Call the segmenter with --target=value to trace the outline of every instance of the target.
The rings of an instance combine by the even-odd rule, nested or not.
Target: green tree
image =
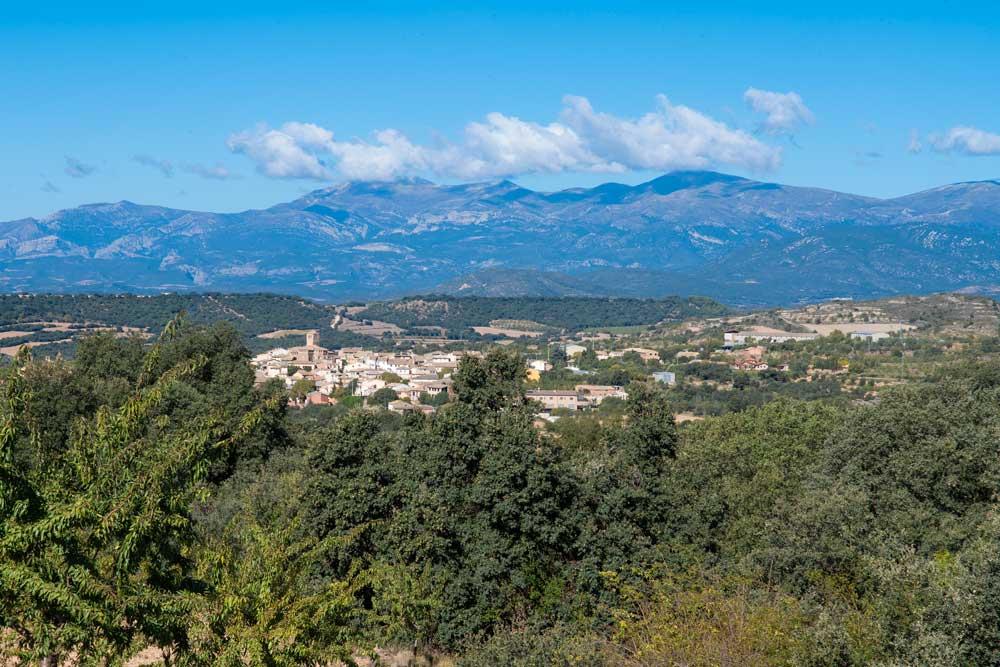
[[[314,380],[304,378],[295,382],[289,391],[290,398],[301,401],[310,393],[316,389],[316,384]]]
[[[517,351],[508,351],[501,348],[493,348],[484,358],[470,357],[464,358],[453,376],[455,391],[460,402],[482,410],[486,413],[495,413],[503,408],[524,403],[524,390],[523,386],[525,362]]]
[[[588,586],[601,587],[597,573],[608,568],[616,568],[645,559],[663,538],[666,517],[670,511],[665,492],[664,475],[675,454],[677,442],[676,426],[664,391],[658,387],[644,383],[633,383],[629,388],[624,428],[608,429],[605,433],[603,445],[594,462],[584,468],[581,474],[581,524],[577,548],[584,561],[584,576],[588,578]]]
[[[370,405],[375,405],[386,408],[390,402],[398,400],[398,395],[392,388],[385,387],[374,392],[368,397],[367,402]]]
[[[371,524],[388,520],[396,506],[394,483],[397,473],[394,465],[391,444],[381,435],[382,425],[377,415],[367,411],[354,411],[337,421],[332,428],[322,430],[312,435],[308,455],[308,462],[311,475],[308,492],[303,500],[306,523],[312,534],[321,539],[334,535],[343,535]],[[357,557],[372,559],[378,549],[378,534],[375,530],[361,533],[345,554],[331,552],[328,557],[329,573],[344,577]]]
[[[931,384],[904,386],[884,393],[878,406],[856,410],[831,437],[827,474],[856,488],[868,498],[869,525],[894,533],[903,543],[916,545],[922,554],[942,550],[955,551],[965,543],[1000,490],[1000,462],[995,455],[997,433],[1000,428],[1000,385],[994,384],[988,373],[971,375],[974,379],[945,380]]]
[[[0,422],[0,620],[16,634],[14,654],[22,659],[54,662],[74,651],[87,663],[126,656],[140,640],[166,645],[181,641],[188,606],[185,595],[192,582],[188,547],[194,539],[189,508],[202,489],[212,463],[252,432],[261,419],[261,410],[247,409],[237,414],[203,413],[194,419],[177,419],[170,397],[203,371],[210,360],[200,353],[165,364],[165,352],[178,342],[176,321],[165,329],[161,342],[149,349],[131,394],[119,407],[101,406],[93,416],[77,418],[64,452],[43,466],[25,467],[15,464],[14,445],[26,434],[28,444],[39,442],[34,418],[24,407],[30,404],[31,388],[25,381],[31,363],[23,357],[5,373]]]
[[[449,402],[449,394],[443,391],[436,394],[430,394],[426,392],[421,392],[419,399],[420,404],[431,405],[437,407],[443,406]]]
[[[829,405],[782,400],[748,410],[693,424],[683,431],[678,447],[676,462],[670,468],[667,483],[670,504],[676,509],[671,513],[672,539],[697,545],[699,552],[718,554],[728,560],[737,561],[767,545],[762,538],[779,519],[782,509],[800,498],[811,478],[824,463],[824,447],[830,432],[843,419],[843,412]]]
[[[637,465],[655,473],[665,459],[671,459],[675,456],[677,444],[677,432],[668,396],[665,390],[653,383],[633,383],[629,386],[626,413],[626,427],[616,446],[625,450],[627,457]]]
[[[350,629],[357,621],[356,590],[362,580],[354,573],[349,581],[331,580],[317,585],[313,579],[315,568],[329,548],[333,538],[321,542],[304,536],[294,523],[281,526],[263,526],[247,514],[235,518],[222,534],[211,539],[198,554],[198,577],[209,586],[206,592],[195,597],[185,640],[185,649],[176,659],[183,664],[240,667],[250,664],[270,667],[321,666],[336,660],[350,660]]]

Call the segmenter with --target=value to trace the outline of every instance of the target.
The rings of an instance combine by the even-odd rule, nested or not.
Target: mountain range
[[[208,213],[123,202],[85,205],[43,217],[0,222],[0,290],[46,292],[264,291],[297,294],[327,301],[380,298],[427,292],[485,295],[583,295],[660,296],[668,294],[701,294],[739,305],[772,305],[844,297],[863,298],[957,290],[992,291],[1000,284],[1000,180],[958,183],[892,199],[879,199],[820,189],[768,183],[707,171],[674,172],[635,186],[614,183],[548,193],[530,190],[509,181],[440,186],[421,179],[390,182],[353,182],[317,190],[291,202],[238,213]]]

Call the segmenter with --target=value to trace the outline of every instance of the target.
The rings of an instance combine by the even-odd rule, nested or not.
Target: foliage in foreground
[[[96,336],[72,364],[20,360],[4,372],[0,440],[0,626],[10,629],[5,653],[57,661],[76,651],[86,664],[113,664],[147,645],[161,646],[170,664],[313,664],[365,654],[375,645],[405,646],[426,656],[457,655],[462,665],[988,665],[1000,663],[1000,372],[977,364],[943,370],[933,381],[885,391],[878,405],[852,406],[781,400],[677,429],[669,391],[635,382],[621,411],[540,432],[524,394],[521,359],[503,350],[464,362],[454,377],[457,399],[429,417],[338,407],[289,419],[276,387],[253,388],[243,347],[230,329],[177,328],[152,347]]]
[[[0,627],[8,629],[2,654],[53,665],[75,654],[81,664],[117,664],[149,643],[159,645],[177,664],[303,664],[308,656],[330,657],[336,644],[337,602],[343,596],[334,583],[300,596],[301,571],[308,568],[311,549],[252,528],[235,531],[216,544],[199,541],[191,515],[193,504],[208,493],[212,478],[227,475],[237,457],[251,458],[283,412],[280,398],[256,396],[244,372],[247,356],[230,329],[188,330],[177,320],[133,367],[119,368],[125,378],[92,372],[115,360],[122,345],[108,336],[90,340],[78,366],[68,373],[58,363],[34,363],[25,355],[4,372],[0,418]],[[67,400],[54,406],[45,378],[72,379],[56,393]],[[65,410],[59,423],[51,419],[52,408]],[[248,580],[269,590],[241,587]]]

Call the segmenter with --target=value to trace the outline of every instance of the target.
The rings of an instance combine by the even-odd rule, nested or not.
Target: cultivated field
[[[845,334],[859,332],[882,333],[896,333],[900,331],[913,330],[916,326],[906,323],[888,323],[842,322],[840,323],[816,324],[806,324],[803,325],[824,336],[838,330]]]
[[[403,329],[396,324],[375,320],[354,320],[347,317],[342,317],[336,328],[341,331],[348,332],[380,338],[386,334],[397,336],[403,333]]]
[[[0,347],[0,354],[11,357],[14,357],[22,347],[33,348],[52,344],[72,342],[71,338],[52,341],[31,341],[12,346]]]
[[[260,334],[256,338],[265,339],[274,339],[292,336],[304,336],[312,330],[302,329],[282,329],[274,331]]]
[[[21,322],[16,325],[23,328],[0,331],[0,341],[11,341],[21,339],[13,344],[0,347],[0,355],[12,357],[16,355],[19,349],[23,347],[32,348],[56,344],[71,343],[81,336],[102,332],[110,332],[119,338],[138,334],[147,338],[153,335],[141,328],[129,326],[109,326],[104,324],[91,322],[80,323],[76,322],[41,321]],[[65,334],[65,337],[53,338],[50,334]],[[42,327],[32,330],[26,330],[32,327]]]
[[[529,331],[488,326],[471,327],[475,332],[481,335],[494,335],[505,336],[509,338],[536,337],[541,336],[543,332],[537,331]]]

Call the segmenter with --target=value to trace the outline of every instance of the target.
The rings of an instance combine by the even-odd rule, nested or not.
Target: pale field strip
[[[429,345],[462,344],[469,342],[462,339],[453,339],[438,337],[406,336],[401,336],[396,339],[400,342],[410,342]]]
[[[0,347],[0,354],[11,357],[16,356],[17,352],[23,347],[31,348],[43,346],[52,344],[72,342],[72,338],[52,341],[31,341],[21,344],[13,346]]]
[[[857,332],[882,333],[893,333],[915,329],[914,325],[906,323],[866,323],[860,322],[850,323],[846,322],[817,324],[802,322],[797,322],[795,323],[823,336],[827,336],[834,331],[839,331],[845,334],[849,334]],[[782,335],[790,332],[766,326],[751,326],[746,331],[762,335]]]
[[[496,335],[505,336],[510,338],[533,337],[541,336],[543,332],[537,331],[528,331],[512,329],[508,329],[489,326],[480,326],[471,328],[481,335]]]
[[[29,321],[16,323],[23,326],[36,325],[44,326],[44,331],[83,331],[121,330],[127,332],[142,332],[144,329],[140,327],[128,326],[113,327],[100,322],[87,322],[46,321]]]
[[[311,329],[282,329],[266,333],[258,334],[256,338],[265,339],[273,339],[291,336],[303,336],[314,330]]]
[[[784,335],[789,333],[788,331],[761,325],[748,327],[745,331],[747,332],[764,336],[777,335]]]
[[[41,331],[10,331],[0,332],[0,341],[44,332],[48,333],[57,332],[71,334],[86,334],[100,332],[113,332],[117,338],[122,338],[137,334],[149,339],[153,335],[140,327],[127,326],[115,327],[99,324],[88,323],[81,325],[77,323],[57,322],[25,322],[24,324],[45,325]],[[74,338],[70,337],[51,341],[29,341],[16,345],[0,347],[0,355],[12,357],[16,355],[21,346],[31,348],[52,344],[73,342]]]
[[[488,326],[504,329],[543,332],[551,328],[540,323],[530,320],[522,319],[498,318],[488,322]]]
[[[342,331],[350,332],[375,337],[381,337],[387,332],[391,335],[399,335],[403,333],[403,329],[395,324],[376,320],[369,320],[370,324],[364,324],[364,322],[344,317],[341,320],[337,328]]]
[[[879,323],[872,323],[857,322],[853,323],[833,323],[819,324],[799,323],[803,326],[810,328],[818,333],[825,336],[836,330],[846,334],[858,332],[881,333],[893,333],[915,329],[914,325],[906,323],[891,323],[887,322]]]

